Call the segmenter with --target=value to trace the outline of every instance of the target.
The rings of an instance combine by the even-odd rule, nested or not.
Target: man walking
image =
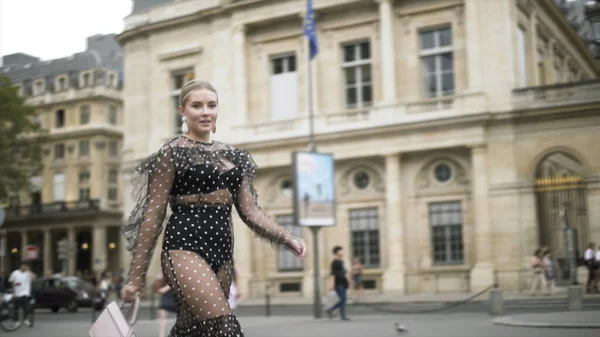
[[[35,275],[29,270],[29,265],[25,262],[21,262],[20,268],[12,272],[9,278],[9,282],[12,283],[13,293],[15,303],[17,307],[23,307],[25,314],[25,323],[31,327],[31,323],[29,319],[30,311],[31,309],[29,304],[31,296],[31,288],[32,280],[35,279]]]
[[[346,315],[345,309],[347,298],[347,290],[349,286],[349,280],[347,275],[347,271],[344,266],[343,257],[343,248],[340,246],[334,246],[333,251],[334,259],[331,264],[330,283],[329,291],[335,291],[338,297],[338,302],[327,310],[326,311],[330,318],[333,318],[333,311],[339,308],[341,317],[341,320],[345,321],[349,320]]]

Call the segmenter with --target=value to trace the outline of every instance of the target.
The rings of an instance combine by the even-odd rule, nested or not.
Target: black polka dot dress
[[[135,175],[134,186],[137,202],[123,231],[133,255],[127,283],[144,288],[146,280],[146,274],[154,248],[162,228],[167,209],[170,204],[172,213],[165,227],[161,256],[161,263],[165,280],[176,293],[177,320],[168,337],[242,337],[243,333],[238,321],[227,304],[233,273],[233,257],[234,237],[231,215],[234,205],[241,219],[260,237],[266,239],[276,246],[284,246],[292,250],[294,237],[264,212],[257,203],[257,194],[252,185],[256,170],[256,165],[249,153],[219,142],[203,143],[192,140],[184,136],[178,136],[167,143],[156,153],[139,165]]]

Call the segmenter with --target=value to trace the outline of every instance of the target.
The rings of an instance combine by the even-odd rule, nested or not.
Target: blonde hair
[[[210,83],[206,81],[196,80],[191,80],[184,85],[181,89],[181,92],[179,100],[179,106],[185,106],[187,100],[191,94],[195,91],[204,89],[212,91],[217,97],[218,102],[218,94],[215,88]]]

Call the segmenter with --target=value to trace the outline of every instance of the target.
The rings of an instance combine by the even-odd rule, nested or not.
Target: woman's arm
[[[255,174],[256,166],[250,155],[244,151],[240,151],[238,160],[238,164],[242,165],[243,173],[242,182],[234,193],[234,203],[238,213],[243,222],[259,236],[270,241],[273,245],[280,246],[282,245],[296,253],[298,256],[298,239],[290,233],[282,226],[272,219],[258,204],[258,195],[253,187],[253,181]]]
[[[136,208],[140,207],[143,211],[141,219],[138,219],[136,224],[132,224],[137,234],[134,241],[132,253],[132,257],[127,284],[133,285],[141,288],[145,285],[146,279],[146,273],[159,235],[162,229],[162,224],[165,217],[168,203],[169,195],[175,176],[175,170],[171,148],[166,145],[145,164],[145,169],[141,169],[147,174],[147,191],[145,196],[138,203]]]

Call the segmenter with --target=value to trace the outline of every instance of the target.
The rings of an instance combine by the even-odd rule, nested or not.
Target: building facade
[[[521,288],[529,279],[528,262],[536,247],[549,246],[556,254],[561,273],[569,272],[560,217],[561,206],[566,206],[579,246],[600,240],[600,152],[596,151],[600,140],[600,67],[552,2],[517,0],[477,1],[314,0],[319,53],[309,66],[307,41],[303,34],[303,17],[306,9],[304,0],[215,0],[207,1],[163,0],[150,2],[136,1],[119,39],[125,52],[124,125],[124,175],[127,180],[136,164],[180,131],[176,101],[182,84],[193,77],[208,80],[218,89],[220,109],[216,139],[250,150],[260,169],[256,183],[262,205],[285,226],[305,239],[311,248],[310,230],[292,227],[291,152],[308,149],[308,94],[311,87],[315,114],[315,135],[318,151],[334,154],[336,164],[337,226],[321,230],[319,266],[323,278],[327,277],[332,246],[345,246],[347,266],[355,256],[365,264],[365,285],[370,292],[393,294],[451,291],[478,291],[498,281],[503,288]],[[235,256],[242,293],[250,297],[262,296],[267,288],[276,295],[310,298],[314,288],[312,248],[301,264],[286,252],[279,252],[261,242],[237,219]],[[149,277],[159,273],[159,258],[154,258]],[[124,213],[132,210],[132,201],[125,198]],[[308,86],[308,67],[312,67],[312,86]]]
[[[36,108],[38,122],[48,132],[48,141],[42,145],[43,157],[43,169],[40,175],[32,178],[32,189],[14,194],[9,201],[6,224],[8,248],[5,265],[9,271],[17,268],[20,260],[29,260],[33,269],[38,275],[65,272],[70,275],[86,271],[98,273],[107,268],[116,269],[121,266],[120,241],[120,228],[122,216],[122,192],[119,184],[122,139],[123,109],[121,96],[123,53],[113,34],[92,36],[87,39],[87,50],[64,58],[43,61],[36,57],[20,53],[4,56],[0,73],[11,78],[20,95],[26,97],[26,103]],[[72,244],[72,257],[65,263],[59,259],[58,242],[65,238]],[[36,247],[39,251],[36,257]]]

